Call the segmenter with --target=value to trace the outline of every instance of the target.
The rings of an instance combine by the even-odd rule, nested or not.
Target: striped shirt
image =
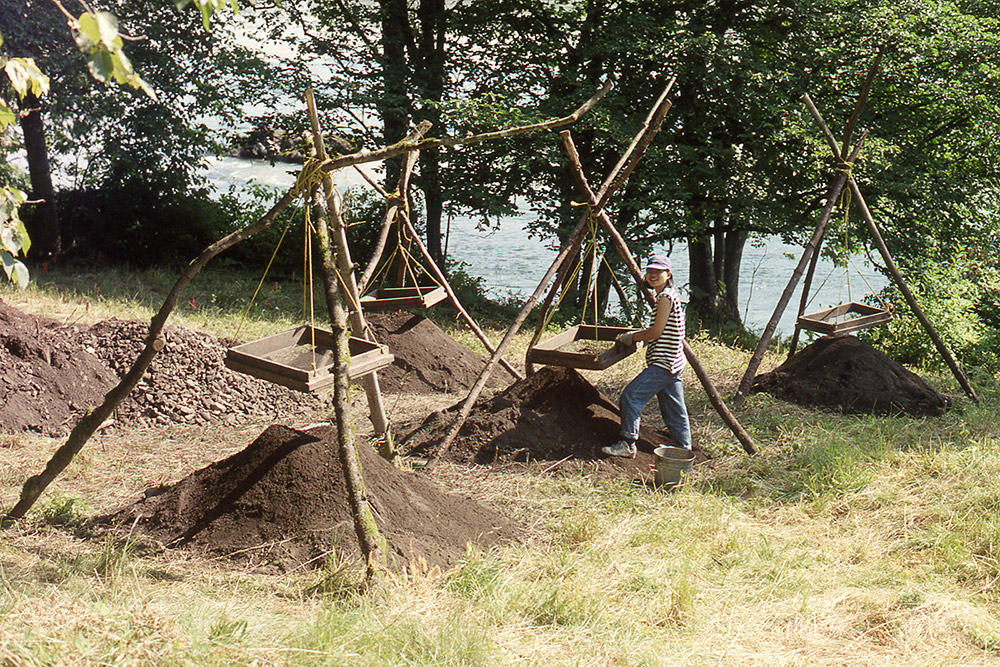
[[[646,352],[646,366],[656,366],[666,369],[675,375],[679,374],[683,369],[685,362],[685,357],[683,349],[683,341],[685,334],[685,321],[679,297],[672,287],[666,287],[659,295],[657,301],[657,308],[670,308],[670,313],[663,330],[658,338],[647,345]]]

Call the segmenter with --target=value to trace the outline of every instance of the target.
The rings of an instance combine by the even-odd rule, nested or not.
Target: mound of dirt
[[[54,437],[66,435],[86,408],[101,404],[105,395],[131,367],[142,349],[149,323],[113,319],[97,323],[93,327],[67,326],[46,318],[24,314],[0,302],[0,432],[34,431]],[[146,428],[175,424],[200,426],[215,425],[236,426],[265,416],[276,420],[298,416],[308,419],[314,412],[330,410],[330,394],[312,396],[232,371],[223,364],[229,342],[179,326],[168,326],[163,330],[167,345],[156,357],[136,388],[117,409],[110,429]],[[380,372],[384,392],[423,393],[460,391],[472,387],[485,364],[485,359],[449,337],[429,319],[407,313],[388,313],[372,316],[372,326],[378,340],[389,346],[395,356],[395,364]],[[504,369],[497,367],[492,383],[506,385],[513,379]]]
[[[470,389],[487,363],[484,358],[450,337],[433,322],[422,316],[400,311],[367,314],[368,322],[377,340],[388,347],[395,358],[392,365],[379,371],[380,386],[388,393],[419,393],[452,392]],[[497,366],[491,377],[490,386],[505,386],[515,379],[501,366]]]
[[[950,402],[916,375],[854,336],[843,334],[822,337],[805,347],[772,372],[757,376],[751,392],[765,392],[785,401],[811,407],[831,408],[849,414],[935,416],[943,414]]]
[[[78,341],[79,331],[76,327],[66,326],[48,318],[28,316],[0,301],[0,430],[9,432],[32,431],[51,436],[64,435],[86,408],[101,403],[107,390],[117,383],[117,378],[104,362],[89,351],[82,349]]]
[[[608,458],[599,451],[600,447],[618,440],[620,429],[620,415],[618,406],[573,369],[545,367],[524,380],[515,383],[494,397],[479,399],[451,446],[439,458],[455,462],[500,465],[516,462],[536,462],[547,470],[571,472],[586,470],[598,475],[615,476],[627,475],[634,479],[650,480],[653,463],[652,449],[658,444],[671,442],[665,433],[644,427],[640,429],[639,453],[635,459]],[[398,438],[399,448],[413,456],[436,456],[439,445],[454,423],[460,403],[446,410],[433,413],[419,425],[401,424]]]
[[[329,396],[305,394],[228,369],[223,363],[229,342],[179,326],[166,326],[163,333],[167,346],[157,355],[135,389],[119,406],[114,416],[116,428],[152,427],[174,424],[201,426],[210,425],[240,425],[254,418],[269,417],[275,420],[296,415],[306,418],[315,411],[328,410],[331,405]],[[79,334],[80,345],[96,354],[121,378],[128,371],[143,348],[149,323],[113,319],[100,322]]]
[[[357,545],[333,428],[325,427],[304,431],[277,425],[269,427],[243,451],[195,472],[170,487],[149,489],[139,501],[104,518],[100,522],[166,545],[187,546],[212,555],[231,556],[255,564],[275,564],[286,569],[306,563],[322,566],[322,557],[333,549],[340,553],[357,553]],[[389,555],[396,565],[420,557],[432,566],[451,567],[465,555],[469,541],[485,548],[511,541],[519,530],[506,518],[475,501],[447,493],[421,476],[400,470],[377,455],[371,447],[363,445],[358,448],[370,502],[380,530],[387,541]]]

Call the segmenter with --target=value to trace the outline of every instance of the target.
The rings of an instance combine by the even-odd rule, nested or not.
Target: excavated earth
[[[907,370],[884,354],[852,335],[843,334],[822,337],[802,349],[775,370],[756,377],[752,392],[766,392],[782,400],[805,406],[832,409],[848,414],[935,416],[943,414],[949,406],[949,401],[916,375]]]
[[[414,393],[419,394],[468,390],[474,385],[485,364],[485,360],[467,347],[451,338],[432,321],[422,316],[400,311],[371,313],[366,317],[376,340],[389,347],[395,358],[392,364],[379,372],[380,386],[388,393]],[[491,376],[489,386],[506,386],[515,379],[501,366],[497,366]]]
[[[0,431],[31,431],[54,437],[66,435],[86,408],[101,404],[107,391],[119,382],[142,350],[149,326],[146,322],[107,320],[88,327],[63,324],[46,318],[26,315],[0,301]],[[230,370],[224,364],[226,349],[232,343],[179,326],[167,326],[163,333],[168,344],[156,357],[134,391],[118,406],[109,429],[149,428],[173,424],[200,426],[235,426],[263,417],[278,419],[330,413],[330,396],[305,394]],[[378,340],[392,350],[396,360],[380,374],[384,391],[391,393],[418,393],[450,392],[471,388],[486,360],[448,336],[429,319],[407,313],[387,313],[372,317],[372,327]],[[499,368],[495,382],[506,384],[512,378]]]
[[[102,525],[122,532],[131,531],[151,543],[189,547],[203,552],[288,568],[321,563],[328,554],[354,552],[356,543],[335,443],[329,427],[306,431],[273,424],[239,453],[194,472],[174,484],[144,491],[136,501],[104,517]],[[526,468],[549,474],[582,474],[652,483],[655,445],[671,442],[664,432],[643,428],[636,458],[608,459],[598,450],[618,437],[620,420],[617,406],[575,370],[547,367],[517,383],[499,374],[502,391],[479,398],[451,446],[441,446],[458,413],[459,405],[395,427],[398,448],[415,462],[445,460],[459,464]],[[98,403],[131,365],[144,344],[148,324],[110,320],[89,327],[67,326],[46,318],[26,315],[0,302],[0,432],[33,431],[57,437],[66,434],[83,410]],[[165,329],[166,345],[131,396],[119,407],[109,428],[123,430],[181,424],[227,427],[261,419],[302,423],[330,415],[329,399],[295,392],[227,369],[223,362],[228,342],[176,326]],[[395,562],[418,558],[446,568],[461,559],[469,542],[487,548],[516,538],[518,528],[481,502],[444,492],[424,476],[401,470],[380,458],[369,445],[358,446],[374,513]],[[854,412],[940,414],[948,403],[914,375],[851,336],[817,340],[772,373],[759,377],[755,388],[789,400]],[[425,317],[392,312],[371,317],[375,336],[392,350],[398,363],[382,372],[386,391],[417,393],[463,391],[474,383],[486,360],[453,340]]]
[[[193,473],[170,487],[148,489],[138,501],[98,520],[119,534],[157,545],[184,546],[212,555],[233,558],[242,563],[276,565],[283,569],[322,565],[327,556],[356,554],[358,550],[341,464],[337,454],[336,431],[331,427],[298,430],[273,424],[241,452]],[[510,541],[518,535],[518,529],[510,520],[475,500],[447,493],[419,474],[402,471],[375,453],[372,447],[361,445],[358,449],[369,501],[381,535],[386,539],[389,560],[395,567],[416,559],[444,569],[459,563],[469,543],[484,549]]]
[[[398,444],[408,455],[428,459],[496,466],[524,465],[549,472],[575,474],[581,471],[596,477],[624,477],[648,483],[652,480],[654,460],[652,452],[657,444],[672,444],[665,432],[640,427],[639,453],[634,459],[608,458],[600,452],[600,447],[618,440],[621,424],[618,406],[575,370],[567,368],[544,367],[537,372],[494,396],[478,400],[453,442],[446,450],[440,446],[453,425],[460,408],[459,403],[446,410],[435,412],[419,423],[408,423],[399,425]],[[698,452],[700,461],[705,459],[705,452]]]
[[[326,554],[354,552],[356,544],[339,462],[329,429],[305,433],[285,426],[271,426],[242,452],[197,471],[174,484],[145,491],[138,501],[103,518],[101,524],[113,530],[134,531],[149,543],[183,545],[214,555],[224,555],[255,563],[277,563],[281,568],[322,563]],[[91,327],[64,325],[51,319],[24,314],[0,301],[0,432],[32,431],[55,437],[65,436],[86,408],[103,402],[104,394],[127,372],[143,347],[149,324],[108,319]],[[175,425],[231,427],[261,419],[305,421],[330,415],[329,399],[299,393],[225,368],[224,357],[229,343],[176,325],[164,329],[166,344],[131,395],[119,407],[107,428],[119,431]],[[375,515],[394,561],[419,558],[434,566],[449,567],[464,555],[469,542],[485,548],[511,539],[519,531],[507,520],[476,500],[448,494],[426,478],[400,470],[375,454],[374,447],[364,444],[358,448]],[[398,360],[396,386],[412,393],[443,392],[466,388],[474,382],[486,361],[452,339],[424,317],[395,313],[376,317],[373,327]]]

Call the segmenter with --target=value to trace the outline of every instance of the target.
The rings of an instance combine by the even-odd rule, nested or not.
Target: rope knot
[[[331,163],[331,159],[327,158],[322,160],[312,157],[305,162],[302,169],[297,176],[293,192],[296,197],[301,195],[310,193],[316,185],[320,183],[325,174],[322,168]]]

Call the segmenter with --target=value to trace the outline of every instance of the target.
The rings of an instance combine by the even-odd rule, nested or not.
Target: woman
[[[602,452],[610,456],[635,457],[641,413],[647,403],[656,395],[663,422],[678,447],[692,449],[689,419],[684,397],[681,375],[685,362],[683,344],[685,333],[684,316],[678,295],[674,289],[670,260],[667,256],[655,254],[648,259],[645,274],[645,284],[656,294],[656,311],[652,323],[648,328],[619,335],[616,341],[627,346],[637,341],[646,341],[646,368],[628,384],[620,396],[621,419],[621,438],[618,442],[601,448]]]

